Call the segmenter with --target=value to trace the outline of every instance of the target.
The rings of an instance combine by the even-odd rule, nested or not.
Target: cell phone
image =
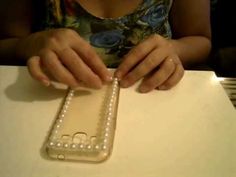
[[[118,107],[119,89],[118,79],[114,79],[112,82],[102,87],[102,89],[96,90],[88,88],[80,88],[76,90],[70,89],[69,90],[57,119],[55,121],[49,136],[46,142],[45,147],[47,153],[50,158],[55,159],[68,161],[97,162],[101,162],[107,159],[111,154],[115,132],[117,112]]]

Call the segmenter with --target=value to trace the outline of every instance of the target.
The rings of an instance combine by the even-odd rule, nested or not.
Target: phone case
[[[60,160],[62,160],[92,162],[101,162],[107,159],[111,153],[115,131],[116,123],[116,117],[118,104],[119,90],[118,80],[114,79],[110,84],[106,85],[101,89],[97,90],[86,88],[82,88],[75,90],[70,89],[68,93],[58,117],[53,126],[46,144],[46,151],[49,157]]]

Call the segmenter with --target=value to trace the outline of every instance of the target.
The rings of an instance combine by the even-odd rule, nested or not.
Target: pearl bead
[[[76,144],[72,144],[71,146],[73,149],[76,148]]]
[[[65,148],[68,148],[69,146],[66,142],[64,145]]]
[[[54,146],[54,143],[52,142],[49,143],[50,146]]]
[[[61,143],[59,141],[57,144],[57,147],[61,147]]]
[[[66,99],[69,103],[70,102],[72,98],[71,97],[67,97]]]
[[[70,92],[69,95],[70,97],[74,96],[74,92]]]
[[[102,147],[103,150],[106,150],[107,148],[106,144],[105,146],[104,144]]]

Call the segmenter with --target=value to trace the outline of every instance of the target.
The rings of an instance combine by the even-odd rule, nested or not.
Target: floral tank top
[[[43,23],[43,29],[58,28],[71,28],[78,32],[80,36],[89,42],[106,65],[108,67],[117,67],[122,60],[122,56],[128,52],[129,50],[147,37],[155,33],[159,34],[167,38],[171,38],[171,31],[168,19],[168,15],[172,4],[172,0],[143,0],[141,4],[130,14],[117,18],[101,18],[94,16],[88,12],[74,0],[47,0],[46,4],[47,12],[46,18]]]

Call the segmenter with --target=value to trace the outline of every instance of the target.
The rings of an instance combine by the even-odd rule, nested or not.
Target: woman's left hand
[[[121,86],[126,88],[134,84],[135,82],[144,77],[144,78],[139,88],[139,92],[145,93],[150,91],[154,89],[166,90],[171,88],[177,84],[180,81],[184,74],[184,69],[179,57],[172,43],[172,40],[164,39],[166,38],[156,34],[151,36],[139,44],[131,50],[128,54],[124,56],[124,60],[117,69],[115,75],[120,81]]]

